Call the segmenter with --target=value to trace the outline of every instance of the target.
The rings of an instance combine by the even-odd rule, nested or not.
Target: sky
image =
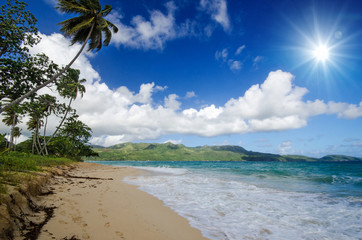
[[[119,32],[113,35],[110,45],[97,52],[84,52],[72,67],[81,69],[81,77],[86,79],[86,93],[74,103],[81,120],[93,129],[92,144],[107,146],[124,142],[169,142],[183,144],[190,147],[208,145],[237,145],[253,151],[281,154],[299,154],[316,157],[332,154],[340,154],[362,157],[362,0],[306,0],[300,1],[290,0],[175,0],[171,1],[155,0],[123,1],[100,0],[103,7],[107,3],[114,8],[106,18],[118,26]],[[38,20],[37,26],[42,39],[40,43],[31,49],[32,54],[43,52],[59,65],[66,65],[79,49],[80,44],[70,45],[70,40],[62,35],[58,23],[73,16],[58,12],[55,8],[56,0],[27,0],[28,8]],[[22,128],[25,135],[29,136],[25,124]],[[52,129],[58,123],[54,119]],[[42,92],[51,92],[48,88]]]

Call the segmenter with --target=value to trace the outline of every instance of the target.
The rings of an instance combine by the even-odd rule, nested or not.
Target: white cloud
[[[162,49],[166,41],[179,37],[180,37],[181,33],[185,34],[185,31],[181,31],[178,26],[176,26],[174,14],[176,7],[173,2],[168,2],[166,5],[167,13],[165,14],[158,10],[154,10],[150,12],[150,18],[148,21],[139,15],[134,17],[131,22],[131,26],[122,23],[123,16],[116,11],[113,11],[107,18],[117,26],[119,30],[112,38],[112,43],[118,46],[123,45],[128,47],[148,49]]]
[[[48,36],[44,34],[39,33],[39,35],[42,39],[40,43],[34,46],[30,49],[30,53],[33,54],[44,52],[48,56],[56,63],[62,66],[67,65],[74,57],[77,53],[81,47],[81,45],[77,43],[70,47],[70,40],[65,39],[63,35],[56,33],[54,33]],[[81,70],[81,77],[86,79],[88,83],[92,83],[100,80],[99,74],[93,68],[90,63],[88,59],[96,55],[90,52],[89,52],[85,52],[79,56],[77,60],[72,66],[72,68],[79,69]]]
[[[258,63],[264,59],[264,57],[260,56],[256,56],[258,57],[255,57],[253,61],[253,65],[254,67],[258,67]]]
[[[186,93],[185,99],[188,99],[193,98],[197,96],[194,91],[190,91]]]
[[[243,45],[239,47],[235,53],[235,55],[237,55],[241,54],[241,53],[245,48],[247,46]]]
[[[55,6],[53,7],[57,6],[58,1],[56,0],[44,0],[44,1],[52,6]]]
[[[167,140],[163,142],[165,143],[180,144],[182,144],[183,140],[182,139],[176,140],[175,140],[169,139],[171,140]]]
[[[195,22],[189,19],[185,20],[185,22],[178,24],[176,23],[175,14],[177,8],[173,1],[164,4],[168,13],[164,13],[159,10],[150,11],[149,20],[140,15],[133,17],[129,25],[122,23],[123,15],[114,10],[107,16],[107,19],[116,25],[120,29],[117,33],[113,35],[111,42],[117,46],[123,45],[123,46],[142,49],[163,49],[166,42],[178,38],[193,35]]]
[[[230,59],[228,62],[229,66],[231,70],[240,70],[242,68],[242,64],[241,62],[236,60]]]
[[[240,70],[242,67],[242,62],[238,60],[230,59],[229,58],[229,53],[227,49],[225,47],[224,49],[220,51],[218,49],[215,53],[215,59],[218,61],[227,62],[230,69],[230,70],[235,71]],[[239,47],[239,48],[235,54],[236,56],[237,54],[237,53],[241,47]]]
[[[169,109],[176,110],[178,110],[180,108],[181,104],[177,99],[180,98],[175,94],[171,94],[167,97],[165,97],[165,102],[164,106]]]
[[[290,141],[285,141],[283,142],[278,146],[278,150],[280,154],[284,155],[287,154],[291,154],[292,152],[292,142]]]
[[[337,103],[332,101],[328,103],[328,108],[327,113],[330,114],[337,114],[339,118],[354,119],[360,117],[362,117],[362,101],[358,104],[360,105],[354,105],[346,103]]]
[[[95,144],[109,145],[121,142],[149,140],[170,134],[189,134],[208,137],[221,135],[236,134],[265,131],[279,131],[304,127],[310,117],[323,114],[334,114],[342,118],[352,119],[362,116],[362,101],[359,105],[346,103],[330,102],[326,103],[322,100],[304,101],[303,98],[309,90],[293,85],[294,75],[280,70],[269,73],[263,84],[255,84],[244,92],[240,92],[240,97],[230,99],[222,106],[217,106],[213,104],[199,108],[181,109],[181,99],[175,94],[170,94],[164,98],[164,104],[158,105],[153,101],[153,93],[166,89],[153,83],[142,84],[138,92],[131,92],[125,85],[115,89],[110,89],[106,84],[101,82],[100,76],[93,68],[88,59],[91,55],[82,54],[73,67],[81,69],[81,76],[87,79],[84,97],[75,101],[73,106],[77,109],[80,119],[92,128],[94,137],[91,142]],[[71,53],[75,53],[79,49],[79,45],[69,46],[70,41],[59,34],[55,34],[48,36],[44,35],[41,44],[31,50],[31,53],[44,52],[58,64],[65,64],[72,58]],[[56,121],[48,130],[54,129]],[[5,132],[2,125],[0,131]],[[185,95],[193,96],[192,92]],[[20,127],[26,130],[26,125]]]
[[[201,0],[200,3],[201,9],[207,12],[211,15],[211,18],[222,26],[225,31],[231,30],[230,29],[230,23],[227,8],[227,4],[226,0]]]
[[[224,49],[220,51],[216,51],[215,55],[215,59],[217,60],[221,60],[225,62],[227,61],[228,57],[228,50],[226,49]]]

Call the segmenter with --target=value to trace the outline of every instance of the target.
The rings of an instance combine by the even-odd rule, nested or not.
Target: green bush
[[[50,156],[44,156],[34,155],[27,153],[14,152],[11,152],[0,155],[0,169],[11,171],[35,171],[40,170],[40,167],[44,166],[48,166],[61,165],[73,162],[72,160],[66,158],[62,158]]]

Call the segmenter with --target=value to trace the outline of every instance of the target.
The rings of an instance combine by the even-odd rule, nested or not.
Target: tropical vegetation
[[[76,111],[71,105],[75,99],[82,96],[86,90],[84,84],[86,80],[80,78],[80,71],[70,68],[88,44],[88,51],[98,51],[104,46],[108,46],[113,33],[118,31],[116,26],[104,18],[111,12],[112,8],[109,4],[102,8],[98,0],[59,0],[57,8],[60,12],[72,14],[72,18],[59,23],[65,36],[70,37],[73,45],[78,42],[82,44],[78,52],[67,66],[61,67],[54,63],[45,54],[33,55],[29,54],[29,49],[38,43],[40,39],[36,26],[37,20],[26,8],[28,4],[19,0],[7,0],[0,8],[0,112],[2,116],[2,122],[10,128],[8,140],[3,137],[3,142],[9,152],[17,150],[22,152],[45,156],[52,155],[80,160],[84,156],[91,156],[96,154],[87,143],[91,136],[91,130],[87,125],[80,121]],[[20,136],[22,131],[18,126],[22,121],[26,121],[27,128],[32,134],[29,140],[19,144],[15,144],[16,138]],[[48,123],[49,118],[58,119],[59,124],[53,132],[49,132]],[[46,94],[38,95],[38,90],[46,86],[50,87],[56,96]]]
[[[112,7],[106,4],[103,9],[98,0],[58,0],[57,8],[60,12],[72,14],[72,18],[59,23],[61,30],[66,37],[70,37],[73,45],[78,42],[82,44],[78,52],[70,62],[64,67],[59,66],[50,60],[45,54],[31,55],[29,49],[39,43],[40,39],[36,25],[38,21],[31,12],[27,10],[27,3],[20,0],[6,0],[1,2],[0,11],[0,120],[11,129],[6,133],[0,133],[0,203],[2,194],[6,191],[7,186],[13,185],[32,177],[34,171],[40,171],[49,166],[66,164],[81,160],[85,156],[97,156],[88,143],[92,132],[91,128],[80,120],[76,110],[71,106],[75,99],[82,97],[86,90],[84,84],[86,80],[80,78],[80,71],[70,68],[88,44],[88,51],[98,51],[104,46],[108,46],[113,33],[118,31],[116,26],[104,18],[111,12]],[[23,130],[18,125],[24,122],[31,133],[30,139],[16,145],[16,139],[21,136]],[[50,119],[58,119],[58,126],[50,133],[48,123]],[[39,94],[38,90],[46,86],[56,94]]]
[[[106,148],[102,147],[94,147],[94,151],[98,153],[99,157],[87,157],[86,160],[96,160],[100,161],[105,160],[113,160],[117,161],[128,160],[139,160],[144,161],[148,160],[161,161],[305,161],[362,161],[362,158],[358,158],[345,156],[335,155],[326,156],[322,158],[314,158],[298,155],[282,155],[249,151],[239,146],[226,145],[224,146],[211,146],[187,147],[181,144],[163,143],[165,144],[151,143],[124,143],[111,146]]]

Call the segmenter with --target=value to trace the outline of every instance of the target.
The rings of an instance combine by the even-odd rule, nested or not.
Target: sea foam
[[[170,168],[162,167],[142,168],[146,170],[150,170],[160,174],[125,179],[126,182],[137,185],[143,190],[161,199],[165,204],[178,213],[189,220],[191,225],[201,230],[204,236],[214,240],[268,239],[278,240],[283,239],[361,239],[362,229],[362,204],[359,198],[331,198],[328,194],[322,193],[295,192],[259,186],[239,180],[229,172],[226,174],[221,171],[210,171],[199,169],[187,170],[183,168]]]

